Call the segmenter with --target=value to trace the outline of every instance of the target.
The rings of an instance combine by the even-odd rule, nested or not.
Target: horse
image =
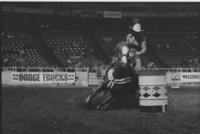
[[[127,97],[127,95],[131,95],[135,97],[138,83],[137,85],[137,75],[134,70],[135,64],[134,55],[135,57],[135,51],[129,48],[128,44],[125,42],[121,42],[116,46],[115,50],[115,54],[106,72],[103,83],[93,90],[85,100],[85,104],[90,108],[101,110],[106,110],[114,104],[114,102],[120,102],[122,99]]]

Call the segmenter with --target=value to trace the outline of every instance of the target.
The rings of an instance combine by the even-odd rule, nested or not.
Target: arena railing
[[[87,68],[59,68],[41,67],[43,68],[39,67],[1,67],[1,71],[5,71],[20,72],[78,72],[76,71],[83,72],[89,72],[89,69]],[[143,68],[142,71],[158,71],[175,72],[200,72],[200,68]],[[103,67],[105,68],[103,68],[99,70],[104,70],[107,68]],[[93,72],[95,72],[94,70]]]
[[[51,67],[53,68],[49,67],[3,67],[2,66],[1,71],[5,71],[20,72],[78,72],[76,71],[83,72],[88,72],[88,68],[57,68]]]
[[[144,70],[145,71],[159,71],[174,72],[200,72],[200,68],[143,68],[142,71]]]

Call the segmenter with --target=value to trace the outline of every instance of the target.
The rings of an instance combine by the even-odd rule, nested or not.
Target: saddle
[[[123,84],[126,84],[131,82],[131,77],[130,76],[123,78],[119,79],[115,79],[113,76],[114,69],[110,69],[108,72],[108,79],[109,81],[107,85],[108,88],[112,89],[115,84],[121,84],[119,85]]]

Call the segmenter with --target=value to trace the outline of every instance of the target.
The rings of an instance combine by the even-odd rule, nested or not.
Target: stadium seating
[[[93,52],[93,50],[89,48],[81,37],[80,33],[75,31],[59,30],[47,30],[40,33],[42,38],[48,46],[49,47],[54,50],[54,54],[65,66],[72,67],[90,67],[96,64],[97,60],[94,55]]]
[[[154,32],[147,32],[147,45],[151,45],[155,51],[156,54],[167,64],[171,67],[199,67],[200,51],[198,41],[198,34],[194,32]],[[74,27],[77,25],[76,31],[74,30],[75,28],[68,30],[59,30],[59,28],[51,28],[43,29],[40,34],[41,39],[43,39],[47,46],[52,49],[54,54],[59,61],[66,67],[87,67],[94,68],[94,66],[104,64],[96,59],[94,50],[89,47],[86,43],[87,41],[83,39],[80,32],[77,31],[81,30],[77,27],[82,24],[77,23]],[[13,18],[7,20],[7,15],[4,19],[5,22],[2,22],[1,29],[1,54],[2,52],[1,60],[4,66],[33,66],[37,67],[39,66],[44,67],[49,66],[47,61],[42,57],[37,49],[33,45],[28,34],[25,35],[24,32],[16,32],[13,27],[17,28],[12,19]],[[101,31],[94,29],[93,32],[94,37],[100,46],[107,56],[111,58],[113,55],[115,46],[120,42],[125,40],[126,36],[125,32],[121,31],[105,30]],[[143,60],[146,68],[152,62],[153,57],[149,56],[143,56]]]
[[[23,33],[15,33],[12,29],[12,28],[7,25],[2,25],[1,38],[1,56],[2,66],[23,67],[43,67],[48,66],[48,64],[46,60],[40,56],[36,49],[34,48],[33,47],[29,37],[26,35],[21,34]]]
[[[112,57],[114,53],[114,49],[116,45],[116,44],[120,43],[120,42],[125,40],[125,36],[124,36],[123,32],[107,32],[103,31],[105,32],[99,31],[101,32],[95,32],[95,38],[98,42],[100,46],[106,53],[109,57]]]
[[[164,62],[168,64],[169,66],[174,67],[190,67],[190,65],[186,65],[182,62],[185,60],[189,60],[195,57],[198,57],[199,59],[199,54],[200,50],[197,43],[197,33],[178,33],[172,32],[174,33],[148,33],[148,38],[149,42],[153,47]]]
[[[1,53],[3,54],[2,56],[2,60],[6,59],[7,57],[8,61],[8,65],[11,66],[29,66],[33,67],[37,66],[46,66],[49,64],[38,54],[37,50],[32,48],[29,39],[2,39],[2,48]]]

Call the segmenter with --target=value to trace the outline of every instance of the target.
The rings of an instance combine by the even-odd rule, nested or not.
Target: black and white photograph
[[[57,0],[26,1],[6,0],[0,2],[1,11],[0,16],[0,27],[1,65],[1,134],[200,134],[200,128],[200,20],[200,1],[196,0],[192,1],[165,1],[107,0],[88,1],[84,0],[77,1]]]

